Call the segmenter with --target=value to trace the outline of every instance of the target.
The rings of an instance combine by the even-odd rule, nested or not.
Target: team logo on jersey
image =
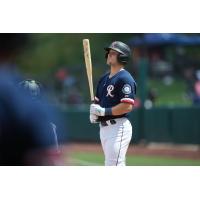
[[[114,86],[113,85],[109,85],[107,88],[107,93],[106,97],[111,96],[109,97],[114,97],[114,95],[110,93],[114,90]]]
[[[129,84],[125,84],[123,87],[122,92],[126,95],[130,94],[131,92],[131,86]]]

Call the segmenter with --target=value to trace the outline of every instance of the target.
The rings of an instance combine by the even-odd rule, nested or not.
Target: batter
[[[128,118],[128,113],[133,110],[134,100],[136,93],[136,83],[135,81],[128,71],[125,70],[124,67],[127,63],[130,57],[131,52],[129,46],[119,41],[114,41],[110,46],[105,48],[107,64],[110,66],[110,71],[103,76],[99,81],[97,88],[95,99],[95,103],[91,104],[90,109],[90,123],[99,123],[100,129],[100,138],[105,157],[105,166],[126,166],[126,153],[130,142],[132,137],[132,126]]]

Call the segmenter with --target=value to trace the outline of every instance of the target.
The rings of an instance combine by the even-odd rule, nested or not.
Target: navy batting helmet
[[[28,80],[25,80],[19,83],[19,88],[26,92],[29,95],[34,99],[37,99],[41,97],[41,93],[42,85],[38,82],[34,80],[30,79],[26,79]]]
[[[127,64],[127,63],[129,59],[131,54],[131,50],[130,50],[129,46],[124,43],[120,41],[116,41],[114,42],[108,47],[103,48],[107,51],[106,54],[106,59],[108,55],[108,54],[111,49],[119,53],[118,57],[118,61],[123,64]]]

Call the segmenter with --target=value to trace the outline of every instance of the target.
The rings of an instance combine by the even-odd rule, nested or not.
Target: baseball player
[[[132,111],[134,103],[134,99],[136,94],[136,83],[135,81],[128,71],[125,70],[124,67],[127,63],[130,57],[131,52],[129,47],[125,44],[119,41],[114,41],[110,46],[105,48],[107,64],[110,66],[110,71],[103,76],[99,81],[97,88],[95,99],[95,103],[92,103],[90,107],[90,119],[91,123],[95,123],[99,122],[100,130],[100,138],[105,157],[105,166],[126,166],[126,159],[125,159],[127,150],[132,137],[132,126],[128,118],[128,113]]]
[[[40,83],[36,81],[31,79],[26,79],[28,80],[25,80],[19,83],[19,87],[27,93],[32,99],[32,100],[36,101],[40,101],[41,100],[42,92],[42,87],[41,83]],[[57,135],[56,129],[57,129],[56,125],[52,122],[49,122],[49,125],[52,131],[49,133],[53,135],[50,135],[50,137],[54,138],[55,146],[58,152],[59,152],[59,149]]]

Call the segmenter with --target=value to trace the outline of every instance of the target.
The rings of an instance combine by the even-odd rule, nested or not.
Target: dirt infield
[[[200,160],[200,150],[199,146],[189,145],[181,145],[161,144],[155,144],[151,143],[153,144],[144,145],[140,144],[141,145],[130,145],[128,151],[127,155],[135,155],[152,156],[156,156],[176,158],[191,159],[196,160]],[[100,144],[84,143],[73,143],[68,146],[71,152],[84,152],[103,153],[102,149]]]

